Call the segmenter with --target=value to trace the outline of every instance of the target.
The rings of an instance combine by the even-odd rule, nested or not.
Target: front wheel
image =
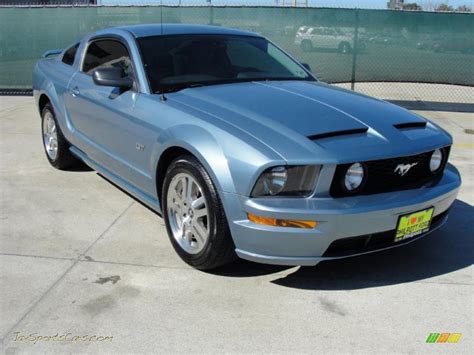
[[[309,40],[303,40],[301,43],[301,48],[303,52],[311,52],[313,50],[313,46],[311,41]]]
[[[198,269],[205,270],[213,269],[230,262],[235,259],[234,245],[230,233],[224,210],[214,185],[208,173],[196,158],[189,156],[182,156],[172,162],[167,171],[162,190],[162,205],[163,215],[169,237],[174,248],[183,261]]]

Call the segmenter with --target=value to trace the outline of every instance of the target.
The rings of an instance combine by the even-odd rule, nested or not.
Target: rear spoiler
[[[49,50],[45,52],[42,56],[43,58],[47,58],[51,56],[55,56],[60,55],[63,51],[63,49],[55,49],[53,50]]]

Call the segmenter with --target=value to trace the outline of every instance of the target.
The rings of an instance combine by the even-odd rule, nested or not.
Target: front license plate
[[[430,229],[431,222],[434,211],[434,207],[425,210],[412,213],[406,215],[400,216],[397,227],[396,231],[395,242],[401,241],[406,239],[411,238],[426,232]]]

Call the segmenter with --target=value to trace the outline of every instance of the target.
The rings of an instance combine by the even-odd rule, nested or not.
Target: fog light
[[[358,189],[356,188],[360,187],[363,181],[365,172],[363,167],[360,163],[357,163],[353,164],[347,169],[344,182],[345,187],[348,191],[352,191]]]
[[[430,169],[432,173],[438,171],[442,164],[443,158],[443,154],[441,150],[440,149],[436,149],[433,153],[430,160]]]
[[[314,221],[298,220],[274,219],[276,218],[257,216],[250,213],[246,213],[249,220],[255,223],[265,225],[283,227],[305,228],[306,229],[314,228],[317,226],[317,222]]]

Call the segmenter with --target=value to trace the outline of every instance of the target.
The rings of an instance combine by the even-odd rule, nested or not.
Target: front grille
[[[429,168],[430,159],[433,151],[411,156],[362,162],[366,169],[366,176],[365,181],[361,187],[353,192],[348,192],[344,186],[344,179],[347,169],[351,164],[342,164],[337,166],[330,191],[331,196],[338,197],[357,195],[366,195],[386,192],[420,188],[426,185],[428,186],[436,184],[442,176],[449,155],[450,147],[446,147],[442,149],[444,158],[440,169],[436,173],[432,173]],[[396,169],[398,165],[415,164],[402,176]]]
[[[422,237],[427,234],[425,233],[418,236],[397,242],[394,242],[396,231],[395,229],[389,231],[360,236],[339,239],[330,244],[330,245],[322,257],[340,257],[367,252],[407,243]],[[437,227],[442,224],[450,211],[447,210],[433,217],[430,230]]]

